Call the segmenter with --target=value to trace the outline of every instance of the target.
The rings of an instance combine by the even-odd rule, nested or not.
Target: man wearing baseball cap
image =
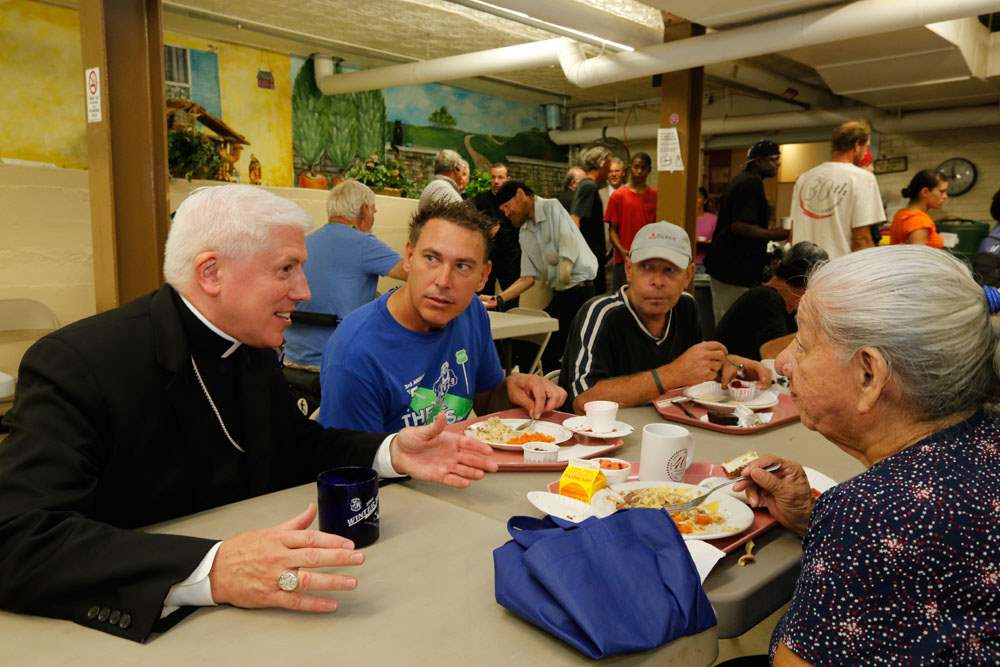
[[[777,175],[781,158],[779,145],[769,140],[761,140],[749,147],[745,169],[729,183],[722,197],[722,202],[713,239],[705,258],[705,267],[711,278],[711,290],[715,320],[719,322],[725,312],[745,291],[761,283],[763,268],[768,264],[767,247],[768,241],[783,241],[790,235],[786,229],[770,229],[771,210],[765,194],[763,180]]]
[[[714,341],[702,342],[702,333],[695,299],[683,289],[691,282],[694,272],[690,241],[684,229],[665,220],[644,226],[637,232],[625,264],[627,283],[618,292],[593,298],[582,307],[573,322],[568,336],[560,374],[560,384],[568,393],[567,405],[580,414],[585,403],[592,400],[612,400],[625,407],[647,403],[671,389],[719,378],[726,384],[743,364],[746,379],[763,378],[762,385],[770,384],[771,373],[757,362],[730,355],[722,344]]]

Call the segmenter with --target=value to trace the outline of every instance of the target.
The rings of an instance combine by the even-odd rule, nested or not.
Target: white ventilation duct
[[[586,58],[581,45],[562,38],[344,74],[334,74],[330,63],[317,59],[316,78],[318,87],[325,95],[494,74],[547,66],[557,57],[568,80],[579,87],[590,87],[841,40],[846,36],[861,37],[991,12],[997,9],[997,0],[910,0],[860,0],[849,4],[643,48],[635,51]]]
[[[586,88],[631,79],[843,40],[847,37],[856,38],[991,12],[997,9],[997,0],[911,0],[907,2],[896,0],[860,0],[849,4],[647,47],[639,50],[587,59],[580,45],[574,43],[560,51],[560,63],[568,80],[575,85]]]
[[[899,117],[863,107],[797,112],[704,119],[701,124],[702,136],[772,132],[834,126],[844,121],[864,118],[870,121],[876,131],[892,133],[929,131],[956,128],[989,126],[1000,124],[1000,106],[989,105],[940,111],[913,112]],[[659,124],[641,124],[632,126],[601,127],[549,132],[550,139],[557,145],[573,145],[590,143],[604,136],[630,140],[650,140],[656,138]]]
[[[558,50],[574,43],[564,37],[550,40],[523,44],[425,61],[420,61],[346,73],[335,74],[333,60],[327,56],[313,55],[317,87],[323,94],[330,95],[480,76],[544,67],[558,63]]]

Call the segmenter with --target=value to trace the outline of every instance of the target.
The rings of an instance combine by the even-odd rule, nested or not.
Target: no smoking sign
[[[102,108],[100,84],[100,71],[97,67],[85,69],[85,75],[87,120],[88,123],[98,123],[102,121]]]

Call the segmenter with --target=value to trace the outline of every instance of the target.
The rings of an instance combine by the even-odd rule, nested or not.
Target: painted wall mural
[[[449,148],[457,151],[476,168],[483,170],[496,161],[519,157],[563,163],[567,160],[566,148],[553,145],[544,129],[544,112],[541,107],[485,95],[441,84],[427,84],[345,95],[322,96],[316,87],[311,61],[293,57],[290,65],[295,83],[293,94],[293,127],[296,179],[300,185],[324,187],[330,185],[354,164],[362,163],[372,155],[384,160],[383,149],[387,142],[397,148],[440,149]],[[420,165],[404,165],[418,191],[430,176],[424,160]],[[403,149],[397,157],[404,162],[412,161]],[[371,121],[382,118],[380,130]]]
[[[233,167],[233,178],[279,187],[296,184],[303,173],[322,175],[328,187],[349,168],[379,172],[381,180],[390,181],[397,169],[411,181],[410,195],[430,177],[432,152],[446,147],[460,152],[475,168],[485,169],[494,161],[520,157],[564,164],[567,150],[550,143],[544,129],[543,108],[439,84],[414,85],[347,95],[320,97],[312,76],[312,65],[303,59],[270,51],[167,31],[164,35],[165,45],[187,50],[190,61],[190,98],[245,137],[249,144]],[[87,168],[86,125],[77,10],[26,0],[0,0],[0,42],[5,46],[0,61],[0,104],[16,113],[17,121],[0,124],[0,157],[51,163],[60,167]],[[384,155],[386,143],[398,148],[392,155]],[[379,161],[367,167],[373,154]]]

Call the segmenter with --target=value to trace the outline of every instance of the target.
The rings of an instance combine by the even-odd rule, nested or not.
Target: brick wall
[[[948,158],[961,157],[968,159],[977,166],[978,180],[971,190],[961,196],[950,199],[942,210],[931,213],[936,218],[953,216],[979,220],[990,220],[989,209],[993,194],[1000,188],[1000,126],[948,130],[903,134],[881,134],[879,138],[878,153],[880,157],[906,156],[908,160],[908,172],[878,175],[879,186],[887,205],[887,212],[890,220],[893,213],[907,203],[900,193],[917,171],[927,168],[933,169]]]
[[[508,158],[510,176],[514,179],[524,181],[543,197],[554,197],[562,188],[562,182],[568,165],[560,163],[515,157]],[[400,148],[399,159],[404,172],[409,180],[417,186],[412,196],[417,196],[433,175],[433,162],[436,149],[416,147]]]

